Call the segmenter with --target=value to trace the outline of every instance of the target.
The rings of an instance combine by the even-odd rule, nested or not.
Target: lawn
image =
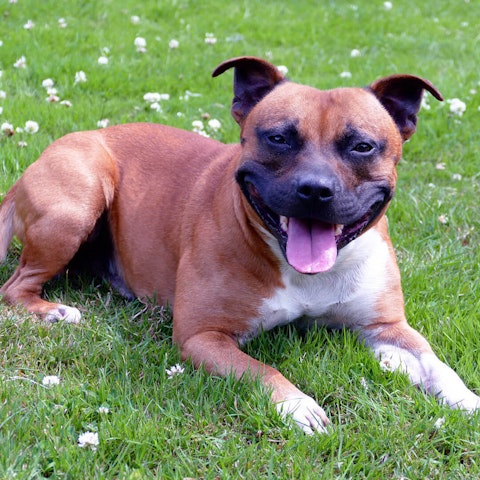
[[[479,155],[480,76],[478,66],[480,4],[474,0],[402,1],[307,1],[241,0],[234,2],[183,0],[61,0],[0,0],[0,198],[49,143],[68,132],[136,121],[165,123],[190,130],[201,129],[224,142],[238,141],[238,127],[230,116],[232,74],[211,79],[211,72],[222,60],[241,55],[255,55],[287,67],[290,79],[321,88],[362,85],[392,73],[411,73],[430,79],[447,100],[439,104],[431,96],[419,116],[418,131],[405,148],[399,171],[398,190],[388,216],[401,270],[409,322],[429,339],[438,356],[455,369],[471,389],[480,392],[480,284]],[[81,309],[84,321],[79,325],[45,324],[19,309],[0,304],[0,479],[136,479],[151,478],[174,479],[480,479],[480,415],[467,416],[442,406],[412,386],[402,374],[385,373],[365,348],[348,332],[313,331],[302,337],[291,327],[263,334],[246,346],[247,353],[274,366],[326,408],[333,425],[329,434],[308,436],[282,422],[258,382],[212,377],[184,362],[174,373],[170,369],[181,361],[172,340],[169,310],[123,299],[106,285],[87,278],[63,278],[49,282],[46,296]],[[0,272],[1,284],[10,276],[18,260],[21,245],[14,243]]]

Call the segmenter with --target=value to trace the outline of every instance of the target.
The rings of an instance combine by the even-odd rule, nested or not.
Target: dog
[[[437,358],[426,339],[407,324],[396,258],[388,233],[385,212],[395,192],[396,167],[402,155],[402,144],[414,133],[422,97],[425,90],[441,101],[442,95],[429,81],[408,74],[384,77],[363,88],[338,88],[324,91],[289,81],[271,63],[255,57],[239,57],[223,62],[212,72],[214,77],[234,68],[234,97],[230,111],[241,129],[240,144],[225,144],[190,132],[156,124],[136,123],[65,135],[47,148],[5,195],[0,211],[0,255],[4,258],[13,235],[24,244],[18,267],[0,291],[5,303],[19,304],[48,321],[79,322],[79,309],[41,299],[43,283],[78,264],[106,278],[127,297],[151,298],[173,307],[173,338],[183,357],[215,374],[258,377],[267,388],[280,415],[292,418],[307,434],[328,431],[329,419],[315,400],[302,392],[277,370],[250,357],[240,349],[244,343],[262,331],[300,319],[307,324],[352,329],[382,363],[407,374],[411,381],[452,407],[472,412],[480,407],[480,398],[468,389],[456,373]]]

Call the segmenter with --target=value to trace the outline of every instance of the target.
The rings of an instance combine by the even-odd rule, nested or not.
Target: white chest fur
[[[327,272],[314,275],[300,274],[286,263],[276,244],[270,244],[282,260],[282,278],[284,287],[277,289],[270,298],[265,299],[259,310],[259,317],[252,320],[251,336],[255,336],[260,330],[268,330],[291,322],[301,317],[307,317],[317,322],[330,326],[353,326],[367,323],[376,316],[375,304],[384,288],[386,280],[386,266],[389,259],[388,247],[376,230],[372,229],[351,243],[340,251],[335,266]]]

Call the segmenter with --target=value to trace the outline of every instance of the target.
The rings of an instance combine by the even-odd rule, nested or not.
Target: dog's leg
[[[78,309],[57,303],[48,302],[40,297],[44,283],[64,270],[93,230],[98,220],[113,199],[116,170],[109,155],[96,140],[96,132],[64,137],[50,146],[38,161],[31,165],[17,183],[13,194],[9,197],[9,201],[14,203],[14,209],[10,208],[8,212],[13,222],[13,232],[23,244],[23,249],[19,264],[15,272],[0,290],[4,300],[12,304],[22,304],[29,312],[41,315],[48,321],[57,321],[78,322],[81,316]]]
[[[236,342],[229,336],[220,332],[209,331],[192,336],[181,346],[181,350],[183,359],[190,359],[196,367],[203,365],[207,371],[219,375],[225,376],[232,373],[239,379],[246,374],[254,378],[258,377],[270,392],[279,414],[284,417],[291,416],[301,429],[308,434],[326,431],[326,426],[330,423],[323,409],[311,398],[298,389],[276,370],[250,357],[239,349]]]
[[[462,409],[471,412],[480,408],[480,397],[475,394],[468,389],[458,375],[435,355],[427,341],[423,336],[408,325],[405,320],[394,324],[373,325],[369,327],[368,332],[363,332],[366,344],[372,348],[383,369],[388,370],[396,370],[406,373],[413,384],[417,385],[429,393],[437,396],[443,402],[454,408]]]
[[[62,271],[73,257],[80,246],[81,242],[94,227],[97,218],[92,218],[88,221],[82,220],[81,225],[77,225],[78,217],[69,215],[67,211],[57,212],[52,208],[32,225],[30,225],[25,233],[24,246],[17,269],[12,276],[1,289],[0,293],[6,301],[12,304],[20,304],[32,313],[38,314],[51,322],[62,320],[67,322],[76,323],[80,320],[81,315],[78,309],[57,303],[48,302],[40,297],[43,284]],[[64,218],[60,223],[57,218]]]
[[[53,322],[61,320],[71,323],[78,323],[80,319],[81,315],[78,309],[60,304],[48,302],[40,297],[43,284],[54,276],[53,270],[46,268],[39,264],[33,265],[22,255],[19,266],[7,283],[1,288],[0,293],[5,301],[12,304],[20,304],[30,312],[41,315],[46,321]]]

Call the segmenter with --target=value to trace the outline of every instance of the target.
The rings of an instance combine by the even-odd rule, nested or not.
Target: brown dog
[[[223,62],[214,72],[214,77],[233,67],[235,74],[232,114],[241,127],[241,145],[226,145],[189,132],[154,124],[130,124],[94,131],[69,134],[53,143],[8,192],[0,209],[0,255],[4,256],[14,234],[25,244],[18,268],[1,290],[5,301],[25,307],[49,320],[80,321],[78,309],[41,300],[42,284],[75,263],[89,266],[109,279],[128,296],[156,298],[173,306],[175,340],[183,356],[217,374],[257,375],[270,390],[281,414],[291,414],[305,432],[322,431],[329,422],[323,410],[278,372],[243,353],[238,346],[259,332],[301,318],[324,325],[353,328],[386,366],[403,371],[416,383],[451,406],[472,411],[480,407],[480,398],[470,391],[455,373],[435,356],[426,340],[406,323],[398,270],[384,215],[396,187],[396,165],[402,156],[402,143],[414,133],[423,89],[441,101],[441,95],[428,81],[409,75],[396,75],[375,81],[369,88],[344,88],[324,91],[290,82],[270,63],[249,56]]]

